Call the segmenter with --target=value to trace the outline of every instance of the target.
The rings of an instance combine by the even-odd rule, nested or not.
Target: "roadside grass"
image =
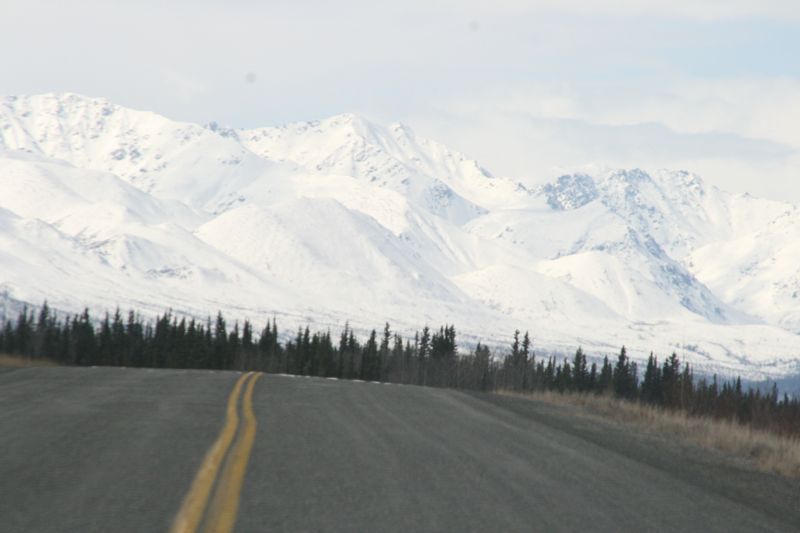
[[[16,355],[0,354],[0,367],[13,368],[44,367],[58,366],[53,360],[38,358],[34,359]]]
[[[549,391],[523,394],[511,391],[498,391],[499,394],[531,399],[551,404],[576,406],[588,413],[621,423],[633,425],[647,431],[672,436],[705,448],[720,451],[745,460],[759,470],[800,479],[800,439],[753,428],[737,422],[690,415],[684,412],[666,410],[662,408],[616,399],[612,397],[580,394],[563,394]]]

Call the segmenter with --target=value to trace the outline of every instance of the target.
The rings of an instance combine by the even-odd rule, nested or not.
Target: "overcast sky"
[[[795,1],[668,1],[597,0],[495,1],[408,0],[388,3],[355,0],[264,2],[241,0],[47,2],[36,0],[3,0],[0,9],[0,93],[19,94],[68,91],[106,97],[122,105],[155,111],[171,118],[203,123],[213,120],[232,126],[249,127],[315,119],[352,111],[382,123],[403,121],[419,134],[439,140],[476,158],[493,173],[539,183],[567,171],[612,167],[679,168],[693,171],[725,189],[800,202],[800,5]]]

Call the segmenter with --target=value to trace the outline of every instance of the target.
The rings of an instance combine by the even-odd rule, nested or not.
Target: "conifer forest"
[[[119,310],[96,321],[88,311],[66,318],[57,317],[45,303],[36,313],[24,309],[15,320],[7,320],[0,331],[0,353],[53,361],[57,364],[75,366],[105,366],[256,371],[331,378],[386,382],[487,392],[507,391],[521,393],[552,391],[566,394],[603,395],[700,416],[729,420],[781,434],[800,436],[800,399],[779,396],[775,384],[771,389],[743,388],[741,379],[718,380],[717,376],[695,376],[690,364],[681,362],[675,352],[662,360],[651,353],[643,370],[628,355],[624,346],[615,358],[596,358],[578,348],[572,356],[537,356],[530,334],[516,331],[509,347],[493,351],[481,343],[468,351],[459,348],[454,324],[433,329],[426,326],[407,339],[392,330],[388,323],[361,339],[347,324],[336,336],[329,331],[311,331],[308,326],[286,336],[280,333],[274,317],[258,330],[248,321],[229,325],[221,313],[203,323],[167,312],[150,322],[132,310],[124,316]]]

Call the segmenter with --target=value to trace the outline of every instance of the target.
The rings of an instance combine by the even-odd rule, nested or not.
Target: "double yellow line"
[[[169,533],[196,533],[202,524],[204,533],[232,533],[235,524],[240,496],[249,457],[255,440],[256,430],[256,421],[252,403],[253,390],[256,382],[263,374],[250,372],[238,379],[228,399],[225,424],[219,436],[207,453],[172,525]],[[242,401],[242,414],[243,422],[240,429],[238,406],[243,387],[245,390]],[[235,439],[235,447],[230,448]]]

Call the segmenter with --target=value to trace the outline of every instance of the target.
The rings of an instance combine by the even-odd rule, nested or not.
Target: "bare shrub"
[[[576,406],[591,414],[625,424],[631,424],[648,431],[675,436],[704,448],[716,450],[744,459],[760,470],[800,479],[800,438],[779,435],[729,420],[718,420],[707,417],[691,416],[684,412],[666,410],[662,408],[616,399],[612,397],[580,394],[564,394],[552,392],[536,392],[529,395],[500,390],[500,394],[532,399],[552,404]]]

